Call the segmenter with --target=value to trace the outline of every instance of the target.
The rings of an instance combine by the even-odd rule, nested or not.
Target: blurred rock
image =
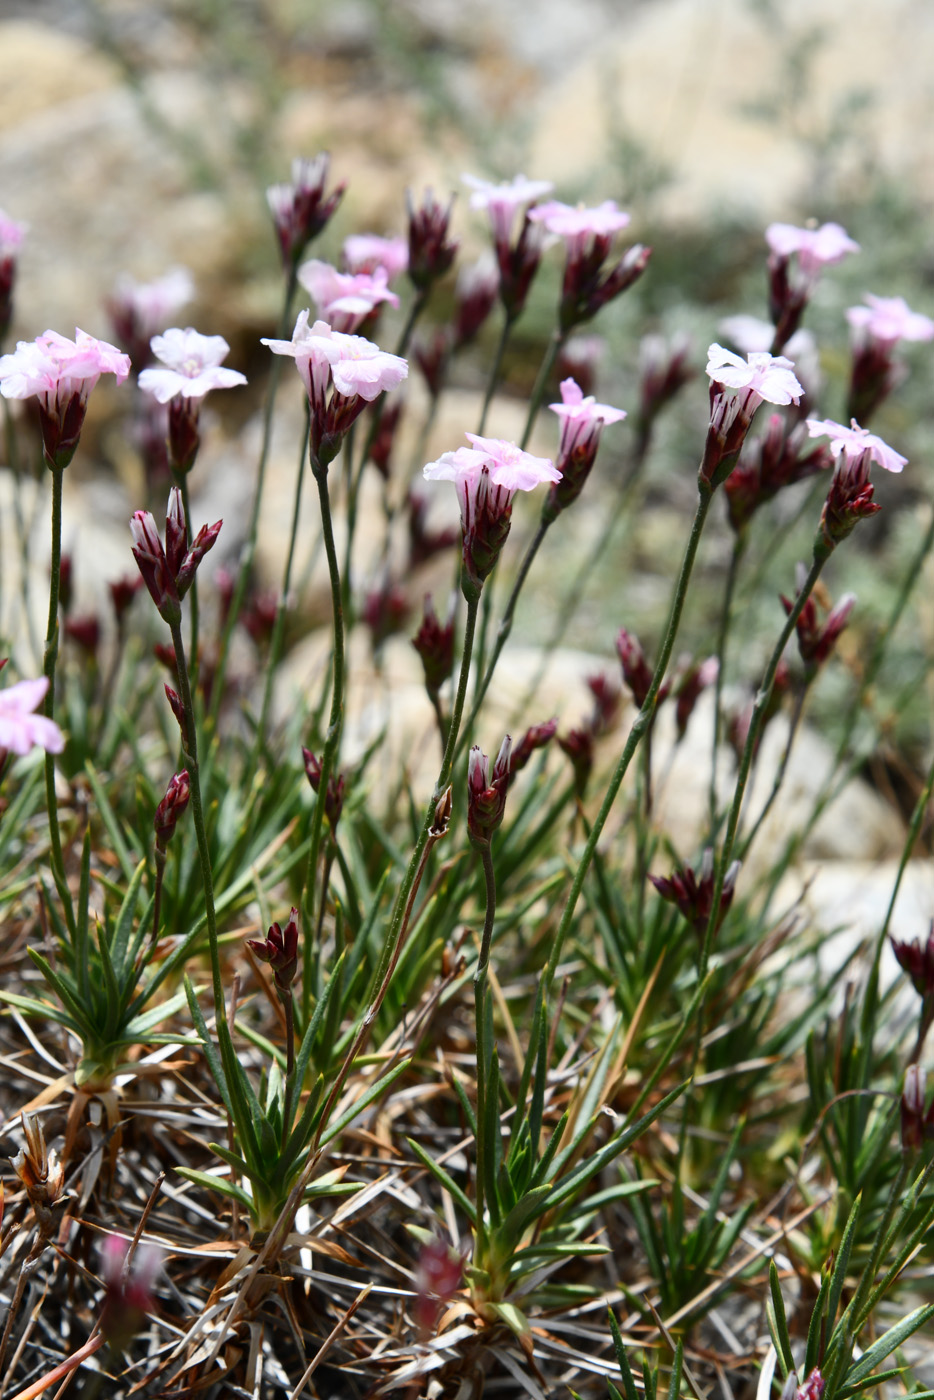
[[[857,195],[873,165],[902,181],[922,199],[934,198],[934,158],[927,135],[934,120],[934,92],[930,80],[930,55],[934,41],[934,10],[926,0],[853,0],[844,7],[836,0],[792,0],[754,5],[745,0],[656,0],[629,9],[612,31],[603,35],[599,50],[572,63],[537,101],[538,119],[528,163],[529,174],[626,197],[626,169],[671,177],[656,211],[680,222],[741,213],[756,219],[793,219],[799,204],[827,198],[829,175],[848,181]]]

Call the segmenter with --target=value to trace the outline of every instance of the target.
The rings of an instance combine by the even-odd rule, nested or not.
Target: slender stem
[[[567,337],[568,332],[557,325],[550,338],[538,372],[531,396],[528,413],[520,447],[524,450],[530,437],[552,369]]]
[[[405,915],[430,837],[437,806],[449,784],[456,751],[456,743],[463,713],[477,618],[479,596],[468,596],[463,647],[458,680],[443,759],[418,839],[397,896],[376,979],[378,985],[394,955],[404,928]]]
[[[306,425],[301,447],[296,482],[289,541],[282,583],[266,665],[266,672],[261,710],[246,785],[247,790],[257,767],[260,752],[265,740],[276,670],[281,655],[299,521],[301,501],[305,474],[304,466],[309,434],[309,419],[306,411]]]
[[[828,556],[822,551],[816,551],[808,574],[796,597],[772,654],[761,686],[756,698],[737,774],[734,793],[716,872],[711,910],[700,959],[699,980],[703,982],[707,970],[712,942],[719,920],[720,903],[726,871],[731,858],[750,769],[781,657],[804,607],[814,588]]]
[[[504,354],[513,323],[513,318],[507,313],[505,318],[490,374],[484,399],[477,434],[483,436],[489,409],[498,383]]]
[[[740,851],[740,859],[745,859],[747,853],[773,805],[785,778],[791,754],[802,716],[811,681],[806,679],[799,693],[792,716],[786,743],[769,795],[752,828],[744,838]]]
[[[646,698],[634,722],[579,861],[565,908],[543,975],[547,989],[552,983],[559,964],[564,942],[573,920],[574,911],[603,829],[637,746],[645,735],[653,719],[658,693],[668,666],[677,633],[700,538],[712,498],[712,491],[708,484],[700,481],[698,502],[672,600],[661,650]]]
[[[340,574],[334,537],[329,496],[327,466],[322,466],[312,452],[311,467],[317,485],[322,521],[322,529],[330,578],[334,637],[333,645],[332,694],[328,728],[322,753],[319,786],[313,813],[309,854],[302,899],[306,931],[314,927],[315,889],[325,806],[329,781],[335,769],[340,742],[343,718],[345,665],[343,612]],[[303,958],[302,1015],[303,1025],[307,1024],[310,1009],[313,960],[308,947]],[[322,910],[326,900],[327,888],[322,888],[320,896]]]
[[[545,537],[551,521],[542,518],[535,535],[527,548],[498,628],[493,650],[485,670],[476,687],[471,708],[461,741],[458,746],[458,753],[462,750],[466,736],[470,733],[492,679],[497,663],[511,631],[518,598],[535,557]]]
[[[200,780],[196,727],[191,687],[180,619],[170,625],[176,660],[180,697],[185,722],[181,737],[184,757],[189,776],[191,803],[204,890],[206,919],[212,975],[212,987],[216,1024],[220,1035],[222,1025],[226,1025],[226,1007],[222,983],[213,886],[212,866],[205,825]]]
[[[731,620],[734,591],[748,536],[747,529],[743,529],[734,534],[733,545],[721,608],[716,647],[718,667],[714,691],[714,712],[709,800],[709,828],[712,840],[715,836],[717,823],[717,766],[722,723],[721,708],[727,646]]]
[[[481,997],[485,986],[490,955],[496,907],[496,890],[495,875],[490,842],[480,847],[485,881],[485,917],[477,968],[474,979],[476,996]],[[477,1029],[479,1044],[480,1032],[479,1023]]]
[[[229,610],[221,635],[210,710],[209,723],[212,730],[216,725],[223,696],[226,668],[232,634],[242,608],[255,556],[267,464],[271,444],[274,409],[281,375],[282,358],[274,355],[271,368],[263,418],[263,432],[257,470],[256,485],[245,542]],[[287,334],[291,317],[291,309],[297,283],[296,270],[293,266],[288,275],[279,327],[280,337]]]
[[[291,1130],[292,1108],[295,1087],[294,1018],[294,1003],[292,993],[290,989],[281,999],[284,1009],[286,1025],[286,1054],[287,1058],[281,1141],[282,1152],[285,1152]]]
[[[904,874],[921,830],[934,789],[934,760],[932,760],[924,785],[916,803],[908,829],[891,895],[884,919],[877,938],[864,1001],[863,1016],[863,1033],[865,1040],[871,1031],[877,1003],[879,973],[882,955]]]
[[[192,579],[188,595],[190,600],[190,641],[189,646],[190,676],[193,695],[197,693],[199,665],[199,613],[197,576]],[[188,474],[183,472],[175,472],[175,480],[181,491],[185,522],[189,544],[195,539],[195,532],[191,513],[188,483]]]
[[[43,662],[43,672],[49,683],[44,701],[44,714],[51,720],[54,716],[55,686],[59,633],[58,614],[59,610],[61,567],[62,503],[64,468],[50,463],[52,478],[52,516],[51,563],[48,619]],[[58,881],[63,891],[67,888],[55,789],[55,757],[46,749],[45,758],[45,781],[52,863]]]

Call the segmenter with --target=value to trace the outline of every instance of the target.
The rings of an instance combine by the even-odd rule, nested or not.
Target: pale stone
[[[669,170],[673,178],[658,202],[657,213],[683,221],[730,213],[789,220],[799,199],[814,195],[808,184],[816,172],[815,155],[801,135],[814,123],[820,133],[838,119],[855,97],[868,99],[868,112],[849,117],[849,132],[859,136],[844,152],[846,175],[858,177],[870,157],[922,197],[934,197],[934,157],[925,136],[934,122],[934,99],[929,58],[934,40],[934,9],[924,0],[849,0],[786,0],[772,17],[742,0],[657,0],[628,10],[597,52],[574,62],[538,101],[539,121],[531,145],[529,169],[578,186],[604,177],[613,162],[614,132],[622,132],[655,165]],[[808,93],[788,120],[756,120],[750,109],[788,84],[787,56],[796,42],[805,44],[805,62],[812,58]]]

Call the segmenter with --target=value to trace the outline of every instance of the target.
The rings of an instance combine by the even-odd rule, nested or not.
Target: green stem
[[[542,518],[535,535],[528,546],[512,589],[498,629],[491,657],[476,687],[471,708],[461,741],[458,746],[458,753],[462,750],[466,737],[471,731],[493,676],[497,663],[511,631],[518,598],[535,557],[545,537],[551,521]]]
[[[876,943],[865,996],[862,1020],[863,1037],[866,1041],[871,1034],[878,1002],[878,984],[881,959],[902,880],[913,850],[918,839],[934,789],[934,760],[932,760],[924,786],[919,796],[910,821],[889,903]]]
[[[547,990],[553,981],[585,878],[607,819],[637,746],[645,735],[653,719],[658,693],[668,666],[677,633],[700,538],[712,498],[712,488],[700,481],[698,503],[673,596],[661,649],[648,693],[632,727],[577,866],[565,909],[543,975]]]
[[[816,584],[828,556],[825,551],[816,548],[810,570],[797,596],[773,651],[759,691],[756,697],[743,751],[738,770],[726,830],[717,865],[712,904],[700,959],[699,980],[703,981],[706,974],[713,939],[719,920],[719,909],[725,876],[733,850],[742,806],[751,766],[779,663],[799,617]]]
[[[375,979],[378,986],[394,954],[403,929],[403,922],[413,888],[421,866],[423,855],[429,842],[437,805],[449,784],[455,757],[457,740],[465,703],[468,677],[476,627],[479,597],[472,596],[467,599],[465,630],[460,670],[442,763],[427,809],[423,824],[395,902],[389,929]]]
[[[317,485],[331,589],[334,640],[333,645],[332,693],[329,722],[322,754],[319,787],[313,813],[309,853],[302,899],[305,929],[309,931],[315,927],[315,889],[328,785],[337,763],[343,719],[345,666],[344,631],[341,580],[334,537],[329,495],[327,467],[320,464],[312,451],[311,468]],[[302,1024],[307,1026],[311,1001],[313,960],[309,946],[303,958]],[[322,887],[320,898],[322,911],[326,900],[327,889]]]
[[[505,350],[513,323],[513,319],[507,312],[497,347],[487,386],[478,427],[477,434],[481,436],[485,434],[485,427],[489,409],[497,386]]]
[[[733,596],[741,562],[748,537],[747,531],[744,527],[734,535],[733,546],[721,608],[716,647],[718,666],[714,692],[714,714],[709,801],[709,827],[712,841],[715,837],[717,823],[717,765],[722,723],[721,710],[727,646],[732,613]]]
[[[292,1108],[295,1084],[294,1021],[294,1005],[292,993],[290,989],[282,999],[286,1023],[286,1053],[287,1059],[282,1128],[281,1148],[284,1154],[291,1130]]]
[[[495,875],[490,842],[480,847],[485,881],[485,917],[477,968],[474,979],[476,994],[481,997],[486,980],[491,948],[496,906],[496,890]],[[480,1038],[480,1026],[479,1021],[477,1027],[478,1045]]]
[[[530,438],[550,374],[567,337],[568,332],[557,326],[553,332],[542,360],[531,395],[526,422],[519,448],[524,450]]]
[[[59,632],[58,615],[59,609],[61,569],[62,504],[64,468],[50,463],[52,478],[52,524],[49,610],[42,671],[49,682],[43,705],[44,714],[50,719],[54,719],[55,686]],[[58,884],[63,894],[67,890],[67,886],[55,788],[55,756],[46,749],[45,756],[45,781],[52,864]]]
[[[266,662],[266,672],[261,710],[245,787],[249,789],[265,739],[276,669],[281,655],[299,521],[304,478],[304,465],[309,435],[309,416],[306,410],[306,424],[301,446],[296,482],[288,549],[269,652]]]
[[[197,576],[192,579],[189,591],[190,605],[190,637],[189,652],[191,676],[191,684],[193,695],[197,693],[199,665],[199,613]],[[181,491],[187,537],[190,546],[195,537],[191,512],[187,473],[174,472],[175,481]]]
[[[242,608],[255,556],[266,471],[272,435],[273,414],[281,375],[282,357],[274,354],[264,412],[262,440],[257,468],[256,486],[246,538],[229,610],[221,635],[209,719],[211,730],[216,726],[224,691],[224,684],[231,637]],[[296,269],[292,267],[288,275],[279,329],[280,339],[287,336],[297,281]]]
[[[217,1030],[220,1039],[226,1026],[226,1007],[222,984],[211,858],[207,839],[202,799],[195,718],[190,680],[180,619],[170,625],[176,660],[180,698],[185,722],[181,737],[184,756],[189,776],[191,803],[204,890],[206,923],[208,934],[214,1007]]]
[[[785,748],[776,773],[770,793],[752,828],[744,838],[740,851],[740,859],[745,859],[748,851],[773,805],[785,778],[795,738],[797,734],[811,680],[805,680],[797,700],[790,724]]]

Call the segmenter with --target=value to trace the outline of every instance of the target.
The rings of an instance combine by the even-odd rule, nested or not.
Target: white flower
[[[222,336],[205,336],[190,328],[173,328],[151,339],[152,351],[165,368],[148,368],[139,374],[139,386],[163,404],[178,396],[199,399],[213,389],[233,387],[247,383],[245,375],[221,365],[229,350],[229,345]]]

